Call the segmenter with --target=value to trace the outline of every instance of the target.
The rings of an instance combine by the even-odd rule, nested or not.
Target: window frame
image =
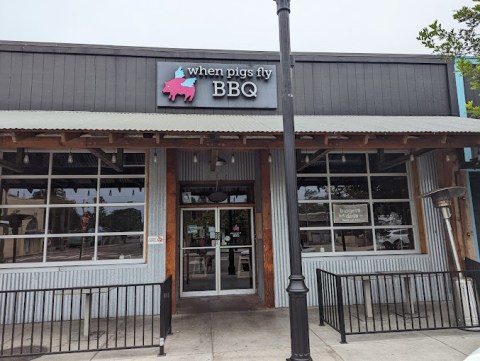
[[[324,252],[317,251],[305,252],[302,249],[302,258],[325,257],[360,256],[382,256],[405,255],[414,255],[421,254],[417,220],[417,210],[415,204],[415,200],[413,188],[412,166],[410,162],[405,162],[406,172],[402,173],[389,173],[371,172],[370,165],[369,154],[374,154],[374,151],[352,151],[340,152],[331,152],[325,155],[326,163],[326,173],[297,173],[297,178],[326,178],[328,195],[327,199],[311,200],[299,200],[298,205],[310,203],[327,205],[330,213],[329,218],[329,226],[303,227],[299,226],[299,231],[329,231],[330,233],[332,251]],[[346,199],[344,200],[332,199],[331,190],[331,177],[367,177],[368,189],[368,198],[364,199]],[[375,225],[374,212],[374,203],[408,203],[410,208],[411,218],[411,225]],[[405,176],[407,180],[408,194],[409,198],[390,199],[372,198],[372,183],[371,178],[381,176]],[[371,230],[372,234],[373,250],[367,251],[335,251],[335,230],[361,230]],[[369,221],[370,225],[364,226],[343,226],[334,224],[333,213],[333,204],[342,204],[368,204],[369,210]],[[412,230],[414,248],[407,250],[379,250],[376,232],[381,229],[390,230],[390,229],[407,230]],[[329,154],[364,154],[366,163],[366,173],[330,173]],[[404,151],[396,150],[392,150],[384,153],[406,154]],[[302,152],[301,155],[306,154],[310,152]]]
[[[2,169],[0,165],[0,175],[2,179],[47,179],[46,200],[44,204],[0,205],[0,209],[19,209],[34,208],[45,209],[44,229],[43,233],[23,235],[1,235],[0,239],[43,239],[43,247],[42,262],[0,263],[0,269],[11,268],[40,268],[49,267],[94,266],[131,264],[143,264],[147,263],[148,245],[147,225],[148,211],[148,152],[140,150],[125,150],[124,154],[133,153],[141,153],[145,155],[144,174],[101,174],[102,166],[105,166],[101,160],[97,158],[97,174],[71,175],[52,174],[53,162],[53,154],[67,153],[67,150],[33,150],[32,153],[49,153],[48,173],[44,175],[24,175],[20,174],[8,175],[2,175]],[[78,207],[95,208],[95,232],[83,233],[49,233],[50,210],[57,208],[79,208]],[[125,207],[143,207],[143,230],[128,232],[99,232],[99,207]],[[93,179],[97,180],[96,189],[96,202],[80,204],[64,203],[51,203],[52,179]],[[60,261],[47,261],[48,244],[49,239],[72,237],[85,237],[94,237],[94,255],[92,260]],[[144,202],[100,203],[100,196],[101,180],[106,179],[144,179]],[[142,257],[134,259],[123,258],[115,259],[98,259],[99,237],[114,236],[143,236]],[[90,153],[85,149],[71,149],[70,153]],[[12,151],[3,149],[0,153],[3,157],[3,153]]]

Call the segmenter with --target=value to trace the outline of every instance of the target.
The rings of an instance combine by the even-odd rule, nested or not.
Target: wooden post
[[[421,193],[420,184],[420,180],[418,168],[418,162],[414,161],[411,168],[412,170],[413,190],[415,202],[416,216],[420,241],[420,251],[424,254],[428,253],[428,241],[426,233],[423,204],[423,200],[424,199],[420,198]]]
[[[270,165],[268,161],[269,151],[263,150],[260,153],[261,175],[261,197],[262,219],[263,261],[264,283],[264,293],[265,307],[272,308],[275,306],[274,281],[273,248],[272,220],[271,209],[270,167]]]

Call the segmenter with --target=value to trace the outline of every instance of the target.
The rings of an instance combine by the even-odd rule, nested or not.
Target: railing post
[[[343,293],[341,280],[341,276],[337,275],[335,277],[336,284],[337,302],[338,321],[339,323],[339,329],[341,336],[341,343],[347,343],[346,340],[345,327],[344,310]]]
[[[320,269],[316,269],[317,279],[317,285],[319,314],[319,324],[320,326],[324,326],[324,320],[325,316],[324,311],[323,292],[322,279],[322,274]]]
[[[165,349],[164,351],[164,346],[166,335],[166,326],[165,303],[166,303],[164,299],[165,293],[165,282],[163,282],[160,286],[160,326],[159,355],[157,356],[166,356]],[[152,292],[154,292],[154,286],[152,286],[153,288]]]

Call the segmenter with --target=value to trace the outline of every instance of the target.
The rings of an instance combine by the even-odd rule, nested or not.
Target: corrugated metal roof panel
[[[180,114],[124,113],[57,111],[0,111],[0,130],[5,131],[19,130],[24,131],[73,131],[152,132],[224,133],[282,133],[282,115],[214,115]],[[295,120],[295,128],[297,133],[471,133],[480,133],[480,120],[456,117],[436,116],[341,116],[337,115],[307,116],[296,115]]]

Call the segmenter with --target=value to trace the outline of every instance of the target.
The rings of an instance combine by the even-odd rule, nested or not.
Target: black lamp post
[[[290,10],[290,0],[274,0],[277,4],[277,13],[279,20],[280,50],[280,57],[283,83],[282,90],[284,141],[284,160],[285,168],[289,245],[291,273],[287,290],[289,297],[291,344],[291,357],[286,360],[295,361],[312,360],[310,356],[308,316],[306,295],[308,291],[302,273],[301,252],[299,231],[298,210],[298,198],[297,193],[294,117],[292,83],[292,69],[293,65],[291,60],[289,18]]]

